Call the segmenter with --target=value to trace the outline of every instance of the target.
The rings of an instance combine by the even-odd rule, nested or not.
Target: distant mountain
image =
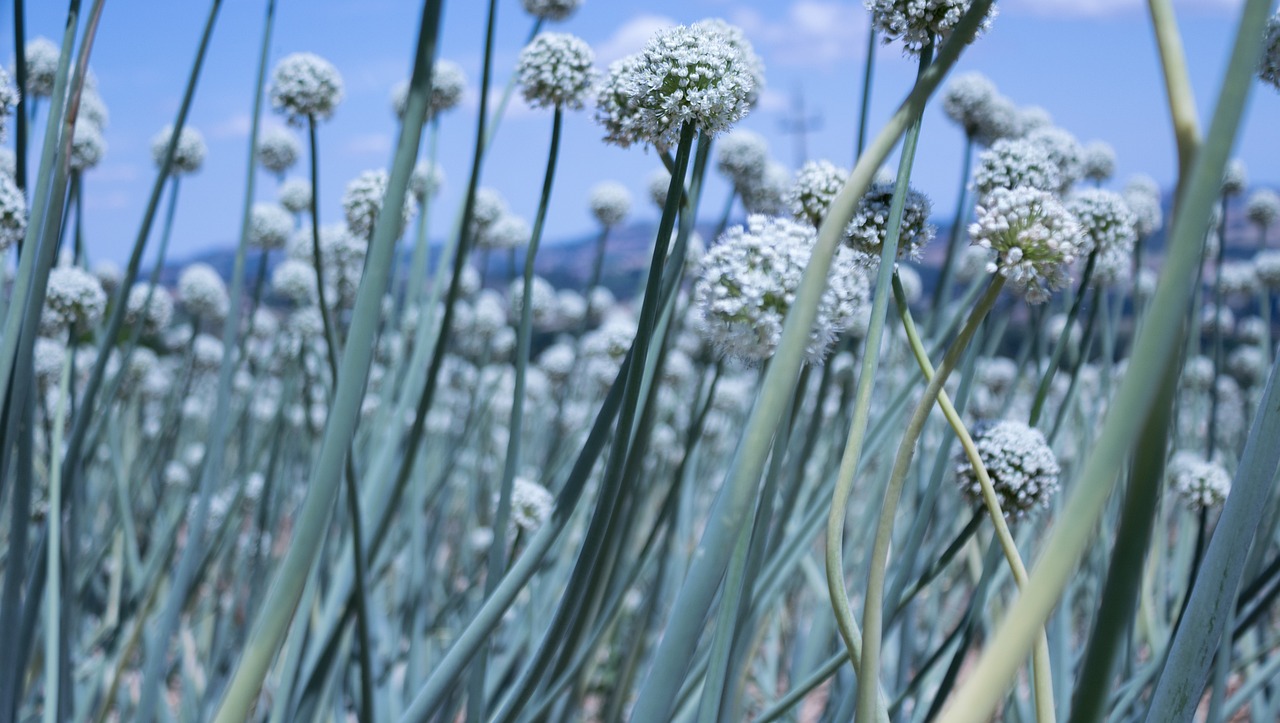
[[[620,299],[630,298],[637,293],[648,269],[656,227],[654,223],[638,223],[610,230],[606,244],[606,253],[601,282]],[[598,235],[590,234],[574,238],[543,242],[535,264],[535,271],[558,289],[582,290],[587,283],[595,257]],[[1257,228],[1246,219],[1244,210],[1246,194],[1232,199],[1227,208],[1227,257],[1235,259],[1252,257],[1258,247]],[[486,287],[504,288],[512,277],[512,269],[518,275],[523,267],[523,250],[517,250],[513,256],[505,252],[487,253],[477,250],[470,261],[479,268],[482,263]],[[161,274],[162,283],[172,285],[183,267],[194,262],[208,263],[226,278],[230,277],[234,262],[234,249],[221,249],[206,252],[166,265]],[[937,238],[927,248],[918,268],[926,289],[932,289],[945,254],[950,224],[936,220]],[[1166,236],[1163,228],[1144,242],[1144,255],[1153,263],[1164,255]],[[259,252],[251,252],[246,265],[249,284],[254,284],[261,262]],[[396,269],[397,274],[408,273],[412,253],[411,246],[402,245]],[[433,268],[441,253],[442,241],[436,240],[431,243],[430,262]],[[705,242],[710,242],[715,230],[710,223],[695,229]],[[283,252],[275,252],[267,259],[266,276],[284,257]],[[1171,197],[1166,195],[1163,201],[1166,226],[1170,221]],[[1280,245],[1280,228],[1271,228],[1271,246]]]

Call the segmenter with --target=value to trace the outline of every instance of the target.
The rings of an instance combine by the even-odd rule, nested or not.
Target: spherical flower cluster
[[[511,518],[515,525],[528,532],[536,532],[550,517],[553,511],[555,502],[554,496],[546,488],[523,476],[517,476],[514,480],[511,496]]]
[[[1230,261],[1223,264],[1220,270],[1220,283],[1223,294],[1229,297],[1234,296],[1241,296],[1246,297],[1258,292],[1259,280],[1256,274],[1254,264],[1247,261]]]
[[[167,327],[174,313],[174,304],[169,292],[163,288],[143,282],[135,284],[129,291],[126,301],[126,322],[132,325],[141,325],[144,333],[155,334]]]
[[[1231,489],[1231,477],[1219,463],[1205,460],[1198,454],[1186,451],[1175,452],[1168,464],[1167,471],[1169,480],[1175,491],[1185,504],[1196,510],[1215,508],[1223,504]]]
[[[364,172],[348,183],[343,196],[342,203],[348,227],[354,235],[367,239],[372,233],[377,219],[382,207],[389,180],[388,174],[382,170],[372,170]],[[416,207],[412,194],[406,194],[401,211],[401,224],[396,233],[397,237],[416,211]]]
[[[1045,152],[1049,159],[1058,168],[1060,184],[1059,192],[1064,193],[1083,176],[1083,150],[1077,139],[1066,130],[1055,127],[1044,127],[1030,132],[1025,136],[1027,140],[1040,146]]]
[[[988,425],[980,425],[974,429],[973,440],[1006,516],[1016,518],[1038,507],[1046,507],[1058,487],[1060,468],[1055,455],[1040,431],[1019,421],[1004,420]],[[955,466],[957,478],[967,497],[976,502],[982,499],[981,487],[976,472],[967,457],[962,456]]]
[[[0,140],[4,140],[7,133],[7,118],[14,110],[19,100],[19,93],[7,71],[0,67]]]
[[[987,119],[988,112],[994,99],[999,95],[997,89],[992,81],[980,72],[968,72],[957,76],[951,81],[943,92],[943,110],[949,118],[963,129],[967,136],[973,137],[977,135]]]
[[[50,271],[41,321],[41,333],[49,337],[61,334],[73,326],[83,330],[96,324],[101,318],[105,310],[107,299],[100,282],[95,276],[77,267],[57,267]]]
[[[558,307],[558,300],[555,288],[546,279],[535,275],[529,287],[530,301],[530,317],[535,328],[544,329],[555,323]],[[522,315],[525,286],[523,278],[516,278],[508,287],[508,319],[513,323],[518,322]]]
[[[668,193],[671,183],[671,174],[663,167],[658,167],[651,172],[646,180],[647,189],[651,200],[659,210],[665,209]]]
[[[585,41],[571,34],[543,32],[539,34],[521,53],[517,62],[516,75],[526,101],[533,107],[563,107],[571,109],[581,109],[596,77],[593,51]]]
[[[1274,224],[1280,217],[1280,195],[1269,189],[1262,188],[1255,191],[1249,196],[1246,205],[1246,215],[1249,220],[1265,229]]]
[[[16,174],[16,156],[13,150],[6,147],[0,147],[0,175],[7,176],[11,178]]]
[[[895,184],[874,184],[860,200],[852,219],[846,228],[846,241],[855,250],[861,252],[861,259],[873,265],[878,262],[886,236]],[[919,259],[921,248],[934,237],[936,230],[928,221],[931,210],[931,203],[927,196],[915,189],[908,188],[902,212],[897,257]]]
[[[444,59],[437,59],[433,65],[429,116],[433,118],[443,112],[452,109],[460,104],[466,89],[466,77],[461,67],[457,63]],[[397,114],[403,117],[403,109]]]
[[[296,259],[286,259],[274,269],[271,279],[271,288],[274,293],[300,306],[304,306],[314,302],[318,299],[317,290],[317,281],[314,267],[306,262]]]
[[[979,155],[973,174],[974,186],[980,201],[998,188],[1009,189],[1024,187],[1056,192],[1063,184],[1058,166],[1052,161],[1043,147],[1023,139],[1003,139],[997,141]]]
[[[1015,115],[1016,137],[1025,137],[1038,130],[1049,128],[1054,126],[1052,116],[1048,110],[1040,106],[1028,106],[1016,110]]]
[[[193,174],[199,170],[206,156],[207,148],[201,132],[188,126],[184,126],[177,141],[170,170],[171,175]],[[163,164],[173,132],[173,126],[167,126],[151,139],[151,150],[153,159],[158,168]]]
[[[300,144],[292,133],[285,129],[277,127],[269,127],[261,133],[256,150],[256,158],[263,167],[276,174],[282,174],[294,165],[301,154]]]
[[[1103,141],[1093,141],[1083,146],[1082,155],[1083,178],[1100,183],[1109,179],[1115,174],[1116,154],[1114,148],[1109,144]]]
[[[439,164],[429,161],[420,161],[415,167],[411,175],[409,187],[411,194],[419,204],[425,203],[427,199],[438,193],[444,182],[444,173]]]
[[[273,108],[284,113],[291,122],[300,124],[309,118],[317,120],[328,119],[344,97],[343,80],[336,68],[326,60],[312,53],[295,53],[285,57],[275,67],[269,94]]]
[[[59,61],[61,54],[59,47],[45,37],[38,37],[27,42],[25,46],[26,80],[26,92],[33,97],[48,97],[52,95]]]
[[[1086,243],[1081,253],[1097,251],[1093,279],[1095,284],[1106,284],[1116,281],[1131,269],[1133,248],[1137,240],[1135,225],[1136,219],[1122,196],[1114,192],[1101,189],[1087,189],[1072,196],[1067,203],[1067,208],[1081,225]]]
[[[531,16],[552,21],[561,21],[567,19],[576,11],[582,0],[520,0],[524,8]]]
[[[791,189],[791,174],[787,168],[779,163],[771,161],[766,164],[764,172],[757,178],[738,188],[742,202],[748,214],[782,215],[788,210],[787,195]]]
[[[1259,78],[1265,82],[1280,90],[1280,11],[1270,18],[1267,24],[1263,53],[1259,63],[1258,72]]]
[[[640,53],[612,64],[598,96],[596,118],[607,130],[606,140],[624,147],[637,142],[647,142],[662,147],[673,146],[683,126],[688,123],[709,136],[724,132],[747,113],[750,95],[755,89],[752,73],[755,67],[724,32],[707,22],[689,26],[679,26],[658,32]]]
[[[717,168],[738,187],[752,183],[764,174],[768,160],[768,146],[764,138],[758,134],[744,129],[735,129],[719,141],[717,148]]]
[[[946,39],[971,5],[970,0],[864,0],[866,7],[872,14],[873,23],[882,34],[886,43],[902,38],[906,54],[919,55],[930,40],[940,44]],[[989,30],[991,19],[996,15],[996,5],[992,3],[979,28],[979,33]]]
[[[699,311],[701,332],[719,355],[755,364],[772,357],[780,340],[783,323],[810,257],[816,234],[813,228],[787,219],[750,215],[746,229],[740,226],[729,229],[705,256],[695,290],[695,304]],[[837,337],[855,322],[855,317],[865,309],[869,293],[869,282],[855,264],[850,251],[843,248],[837,253],[804,354],[809,363],[821,363]]]
[[[99,164],[107,151],[107,144],[99,128],[92,123],[78,122],[74,127],[70,158],[70,166],[72,170],[81,171],[89,170]]]
[[[1163,223],[1163,212],[1158,185],[1147,176],[1135,176],[1127,185],[1123,192],[1124,198],[1135,218],[1135,231],[1139,237],[1147,237],[1159,230]]]
[[[0,174],[0,252],[4,251],[24,237],[27,224],[28,212],[24,195],[18,188],[10,175],[6,174]]]
[[[532,230],[528,222],[518,215],[511,213],[504,213],[498,220],[487,226],[485,231],[477,240],[477,245],[481,248],[493,250],[506,250],[518,248],[529,243],[532,235]]]
[[[96,90],[90,88],[86,85],[82,90],[78,117],[97,126],[101,130],[105,130],[109,124],[109,112],[103,100]]]
[[[290,178],[281,183],[277,193],[280,206],[293,214],[299,214],[309,210],[312,200],[312,188],[310,182],[301,178]]]
[[[748,91],[746,99],[748,108],[753,108],[758,104],[759,96],[765,87],[764,64],[759,55],[755,52],[753,44],[749,41],[742,29],[719,18],[709,18],[694,23],[694,28],[706,28],[723,34],[730,45],[741,53],[745,70],[752,80],[752,88]]]
[[[1225,168],[1221,189],[1224,196],[1234,196],[1242,194],[1248,187],[1248,176],[1247,169],[1243,161],[1237,157],[1229,160]]]
[[[33,351],[33,366],[38,386],[44,389],[50,389],[58,383],[64,362],[66,358],[66,347],[63,341],[40,336],[36,338]]]
[[[589,207],[592,214],[603,227],[612,227],[622,222],[630,212],[632,200],[630,191],[623,185],[616,182],[607,181],[598,184],[591,190],[589,198]]]
[[[1270,291],[1280,291],[1280,250],[1264,250],[1256,254],[1253,261],[1254,271],[1260,283]]]
[[[792,186],[787,198],[787,202],[796,220],[806,221],[816,228],[820,226],[828,211],[832,202],[842,187],[848,175],[848,171],[824,160],[806,162],[797,172]]]
[[[970,227],[970,236],[974,243],[997,253],[999,258],[989,264],[988,270],[1002,275],[1033,304],[1045,302],[1052,292],[1063,287],[1069,280],[1068,268],[1080,254],[1086,243],[1079,223],[1051,193],[1036,189],[1022,187],[1010,190],[996,188],[977,209],[977,219]]]
[[[195,263],[185,267],[179,276],[176,289],[179,301],[184,305],[189,313],[198,318],[221,319],[225,317],[229,306],[229,297],[225,282],[213,267],[204,263]]]
[[[293,218],[290,212],[280,205],[275,203],[260,202],[254,204],[251,212],[248,241],[251,246],[266,251],[281,249],[286,245],[294,229]]]

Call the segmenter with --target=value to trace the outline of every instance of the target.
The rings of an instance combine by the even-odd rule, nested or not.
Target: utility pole
[[[781,120],[782,132],[794,136],[795,167],[800,168],[808,158],[807,147],[807,136],[809,132],[821,129],[822,120],[820,114],[807,114],[805,109],[802,88],[798,83],[793,91],[791,112]]]

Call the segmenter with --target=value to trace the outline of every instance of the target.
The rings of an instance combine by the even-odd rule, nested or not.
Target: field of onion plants
[[[0,75],[0,105],[11,151],[0,156],[0,244],[11,264],[0,301],[0,721],[975,721],[1275,721],[1280,715],[1280,499],[1271,493],[1280,456],[1274,306],[1280,287],[1280,196],[1251,185],[1232,148],[1249,94],[1280,89],[1280,19],[1265,0],[1243,1],[1228,68],[1208,117],[1197,118],[1170,1],[1150,0],[1180,174],[1167,195],[1148,178],[1114,179],[1115,150],[1079,141],[1040,110],[1015,104],[979,73],[949,73],[968,45],[1000,30],[992,0],[867,0],[875,42],[898,45],[920,69],[884,127],[847,126],[861,150],[853,169],[816,159],[793,171],[772,160],[761,136],[733,128],[757,103],[765,70],[743,31],[715,18],[658,32],[639,53],[599,69],[585,41],[554,30],[579,0],[521,0],[531,31],[505,89],[494,83],[496,0],[489,1],[482,78],[436,56],[443,0],[424,0],[408,81],[391,93],[400,124],[392,165],[349,182],[337,224],[318,224],[319,128],[343,107],[342,72],[310,52],[271,58],[275,0],[265,0],[238,247],[230,274],[192,263],[166,286],[161,273],[181,180],[201,167],[206,145],[187,121],[221,2],[213,0],[176,117],[157,120],[154,182],[127,265],[98,264],[80,234],[82,178],[101,160],[107,113],[89,68],[103,2],[71,1],[63,38],[17,38],[20,62]],[[661,211],[646,272],[634,294],[609,291],[610,238],[633,210],[627,187],[604,178],[587,200],[552,197],[559,157],[563,118],[592,113],[606,143],[647,149],[668,171],[649,185]],[[530,224],[479,182],[487,151],[513,94],[551,111],[540,205]],[[559,289],[533,272],[550,204],[587,204],[600,226],[588,281]],[[964,131],[957,205],[942,209],[910,184],[923,111],[933,104]],[[460,209],[432,207],[443,173],[433,155],[440,142],[474,147],[471,167],[444,169],[467,186]],[[467,84],[480,88],[473,136],[440,139],[439,116],[456,112]],[[728,206],[701,198],[713,173],[732,183]],[[442,249],[430,249],[427,219],[448,230]],[[491,273],[490,256],[511,263],[512,277]],[[273,113],[293,130],[259,130]]]

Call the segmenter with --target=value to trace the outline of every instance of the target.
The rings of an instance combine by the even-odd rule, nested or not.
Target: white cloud
[[[246,138],[251,130],[251,116],[247,113],[238,113],[219,122],[208,131],[211,139],[220,140]]]
[[[785,66],[814,67],[828,67],[843,59],[859,56],[864,52],[868,18],[865,8],[859,3],[824,0],[798,0],[789,5],[783,17],[767,17],[759,11],[751,8],[742,8],[732,14],[730,20],[743,29],[747,36],[758,48],[767,61]]]
[[[1144,12],[1147,4],[1144,0],[1005,0],[1001,5],[1001,9],[1014,13],[1056,17],[1089,18],[1105,17],[1140,12]],[[1243,0],[1173,0],[1174,5],[1184,9],[1235,11]]]
[[[392,141],[390,135],[383,133],[369,133],[355,136],[348,140],[345,149],[347,153],[355,155],[384,155],[390,152],[392,145]]]
[[[594,50],[599,64],[603,67],[614,61],[641,50],[650,38],[659,31],[676,25],[675,21],[665,16],[642,14],[632,18],[622,25],[606,40],[595,45]]]

